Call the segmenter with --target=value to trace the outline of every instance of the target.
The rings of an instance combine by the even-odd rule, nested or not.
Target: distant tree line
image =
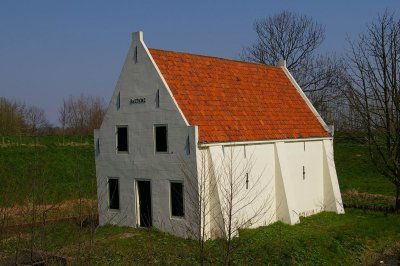
[[[105,113],[105,105],[102,99],[98,97],[94,97],[81,94],[79,97],[75,97],[71,96],[67,99],[63,99],[63,103],[59,109],[59,114],[58,118],[62,128],[63,132],[75,134],[89,134],[93,133],[93,130],[100,127]]]
[[[7,135],[36,134],[44,130],[48,130],[51,126],[47,119],[45,115],[45,111],[41,108],[34,106],[27,106],[26,104],[13,101],[7,99],[3,97],[0,97],[0,135]]]
[[[93,129],[100,127],[105,111],[105,106],[104,102],[101,98],[89,96],[81,94],[80,96],[76,97],[71,96],[67,99],[65,99],[59,109],[59,121],[62,127],[56,127],[50,123],[46,117],[44,109],[36,106],[29,106],[24,103],[19,102],[0,97],[0,135],[32,135],[55,134],[61,133],[64,134],[89,134],[93,132]]]

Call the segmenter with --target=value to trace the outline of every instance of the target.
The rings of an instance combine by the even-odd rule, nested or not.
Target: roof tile
[[[165,79],[183,113],[190,124],[199,126],[199,142],[219,142],[242,141],[276,139],[318,137],[326,137],[328,134],[281,68],[257,64],[191,54],[153,49],[149,49],[152,56]]]

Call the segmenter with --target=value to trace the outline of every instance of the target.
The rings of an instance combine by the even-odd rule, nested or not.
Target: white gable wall
[[[188,125],[172,98],[139,35],[135,34],[107,111],[100,129],[95,132],[95,143],[98,137],[100,144],[100,152],[96,157],[96,166],[98,193],[98,204],[100,224],[110,223],[131,226],[137,226],[137,202],[135,187],[135,180],[151,180],[151,190],[153,226],[185,237],[187,229],[183,218],[171,218],[170,209],[170,181],[183,180],[181,168],[184,163],[187,167],[195,165],[196,152],[195,143],[195,128]],[[168,153],[155,153],[154,128],[155,124],[168,124]],[[107,178],[119,178],[120,210],[109,210]],[[118,153],[116,149],[116,128],[119,124],[128,126],[128,137],[129,153]],[[145,103],[131,104],[130,99],[145,98]],[[157,91],[159,91],[159,108],[156,107],[156,101]],[[188,154],[187,140],[188,136],[190,141],[190,154]],[[120,97],[120,108],[117,110],[117,103],[118,93]],[[137,49],[137,62],[134,61],[135,49]],[[190,209],[184,211],[186,216],[190,216]]]

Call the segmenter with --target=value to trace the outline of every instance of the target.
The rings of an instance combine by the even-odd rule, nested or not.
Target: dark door
[[[142,227],[151,227],[152,225],[152,221],[151,200],[151,192],[150,181],[137,181],[138,191],[139,207],[140,217],[139,226]]]

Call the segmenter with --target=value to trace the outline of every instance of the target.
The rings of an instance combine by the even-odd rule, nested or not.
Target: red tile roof
[[[328,134],[284,72],[282,68],[205,56],[154,49],[149,49],[151,54],[167,83],[184,115],[190,124],[199,126],[199,142],[209,142],[252,141],[257,140],[318,137],[327,137]]]

